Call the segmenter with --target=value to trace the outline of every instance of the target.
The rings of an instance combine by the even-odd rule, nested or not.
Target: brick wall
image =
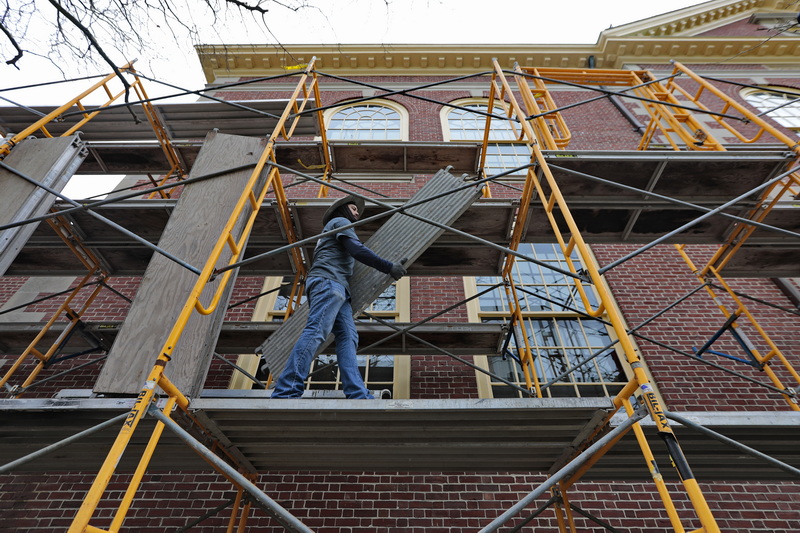
[[[776,393],[740,378],[702,364],[671,350],[640,339],[638,343],[666,401],[671,409],[708,411],[727,410],[787,410],[787,405]],[[659,246],[611,270],[606,277],[630,327],[635,327],[700,285],[673,246]],[[639,330],[641,334],[680,350],[691,353],[693,347],[699,348],[725,323],[725,316],[703,290]],[[784,333],[800,329],[800,316],[744,299],[745,304],[756,316],[757,321],[790,360],[797,361],[800,354],[800,345],[795,336]],[[791,309],[791,303],[769,279],[727,279],[736,291]],[[761,382],[770,383],[764,373],[748,365],[709,354],[706,359]],[[597,245],[592,248],[602,266],[635,250],[633,246],[611,245]],[[730,335],[726,334],[713,345],[714,350],[741,357],[746,355]],[[741,328],[764,355],[769,349],[746,320],[740,319]],[[688,250],[695,265],[704,265],[709,256],[710,247],[694,246]],[[727,295],[717,290],[720,299],[731,311],[735,309]],[[773,365],[775,372],[790,384],[789,377],[781,367]]]
[[[352,472],[325,474],[294,472],[277,472],[259,476],[256,486],[317,533],[432,532],[470,533],[481,529],[536,488],[545,478],[518,473],[366,473]],[[175,531],[236,496],[228,481],[212,473],[148,473],[125,521],[123,530],[148,533]],[[93,479],[89,474],[57,473],[0,476],[0,512],[4,531],[23,531],[30,533],[66,531]],[[796,484],[712,483],[701,484],[722,532],[796,533],[800,528],[800,486]],[[647,483],[579,483],[568,494],[571,503],[626,533],[649,533],[672,530],[657,494]],[[278,533],[285,530],[259,509],[251,511],[247,530],[263,533]],[[688,529],[698,527],[691,507],[675,483],[667,483],[677,509]],[[187,531],[195,533],[215,533],[226,528],[231,510],[231,506]],[[552,507],[533,520],[521,531],[557,531]],[[107,528],[115,509],[104,499],[90,524]],[[520,524],[550,497],[547,493],[506,524],[503,530]],[[131,476],[115,475],[109,487],[111,498],[120,498]],[[604,531],[600,526],[575,513],[577,531]]]

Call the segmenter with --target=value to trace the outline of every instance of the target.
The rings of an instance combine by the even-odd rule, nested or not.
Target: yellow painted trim
[[[410,399],[411,395],[410,389],[411,371],[411,356],[407,355],[396,355],[394,358],[394,373],[393,377],[394,381],[394,386],[393,399]]]
[[[256,374],[260,357],[255,354],[239,354],[236,363],[240,367],[252,375]],[[228,387],[230,389],[251,389],[253,384],[251,380],[238,371],[234,371]]]
[[[277,291],[265,295],[258,299],[251,320],[257,322],[263,322],[272,320],[271,314],[278,294]],[[272,291],[278,288],[281,284],[283,276],[266,276],[262,285],[261,293]]]
[[[402,278],[395,283],[396,287],[396,302],[397,320],[400,322],[410,322],[410,278],[407,276]]]
[[[471,322],[480,322],[480,304],[477,298],[467,302],[466,307],[467,305],[468,321]],[[474,277],[468,276],[463,277],[464,293],[467,297],[477,293],[477,284]]]
[[[593,56],[595,68],[623,68],[629,64],[655,63],[664,64],[671,60],[708,64],[726,60],[728,64],[777,65],[793,65],[800,54],[800,37],[792,34],[778,36],[765,42],[763,36],[745,37],[718,37],[701,34],[750,16],[797,11],[791,0],[714,0],[605,30],[599,34],[595,44],[482,44],[464,43],[442,44],[302,44],[285,46],[241,44],[217,45],[199,45],[195,47],[207,81],[213,84],[224,78],[256,77],[283,74],[315,57],[315,68],[338,75],[379,76],[416,76],[423,75],[448,76],[492,70],[492,59],[496,58],[503,69],[513,69],[516,63],[523,67],[587,68]]]

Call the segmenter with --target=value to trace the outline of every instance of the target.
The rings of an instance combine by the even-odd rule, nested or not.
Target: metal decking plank
[[[84,144],[77,135],[66,137],[24,140],[3,160],[5,164],[32,179],[58,192],[62,190],[87,155]],[[46,214],[57,198],[45,190],[4,169],[0,169],[0,189],[4,190],[0,203],[0,225],[18,222]],[[0,275],[4,274],[40,223],[35,223],[15,227],[0,231]]]

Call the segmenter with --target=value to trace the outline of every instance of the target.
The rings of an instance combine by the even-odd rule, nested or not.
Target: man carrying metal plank
[[[319,238],[314,251],[312,265],[306,281],[306,288],[310,309],[306,324],[272,393],[271,398],[301,398],[311,363],[317,351],[332,331],[335,337],[337,359],[345,395],[348,399],[373,399],[359,373],[356,355],[358,337],[353,317],[349,284],[355,260],[391,276],[396,281],[407,273],[402,264],[383,259],[361,243],[352,227]],[[364,208],[365,200],[354,196],[348,196],[333,203],[323,216],[324,234],[357,221]]]

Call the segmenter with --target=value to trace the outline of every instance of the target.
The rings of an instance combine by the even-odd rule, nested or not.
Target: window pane
[[[513,277],[523,313],[523,326],[519,329],[524,331],[532,351],[533,362],[539,382],[544,388],[544,395],[550,397],[567,397],[615,394],[626,380],[613,348],[606,325],[602,322],[580,315],[583,306],[575,285],[570,278],[549,268],[518,258],[515,262]],[[517,251],[545,264],[562,269],[568,269],[557,243],[521,243]],[[488,314],[481,317],[482,322],[507,322],[509,309],[501,288],[479,297],[480,311]],[[489,366],[494,373],[523,387],[527,386],[521,365],[509,357],[504,359],[497,355],[488,355]],[[495,397],[520,397],[522,393],[494,381],[491,386]],[[475,279],[479,291],[500,281],[501,277],[483,276]],[[515,356],[519,353],[513,336],[508,348]],[[591,287],[585,286],[593,307],[596,299]],[[566,372],[558,382],[546,385]],[[582,266],[576,259],[575,268]],[[545,313],[559,313],[548,317]]]
[[[491,118],[489,139],[493,141],[507,141],[507,143],[489,143],[487,147],[485,170],[488,176],[526,165],[530,162],[531,154],[524,143],[514,143],[518,138],[511,121],[506,116],[501,106],[497,105],[492,110],[492,115],[499,118]],[[486,114],[489,110],[487,104],[469,104],[460,108],[451,110],[448,115],[448,123],[451,140],[471,140],[479,142],[483,140],[486,124]],[[508,175],[519,176],[525,175],[526,170],[520,170]]]
[[[745,93],[745,100],[783,126],[795,129],[800,128],[800,94],[789,94],[772,92],[767,90],[762,90],[758,91]]]

